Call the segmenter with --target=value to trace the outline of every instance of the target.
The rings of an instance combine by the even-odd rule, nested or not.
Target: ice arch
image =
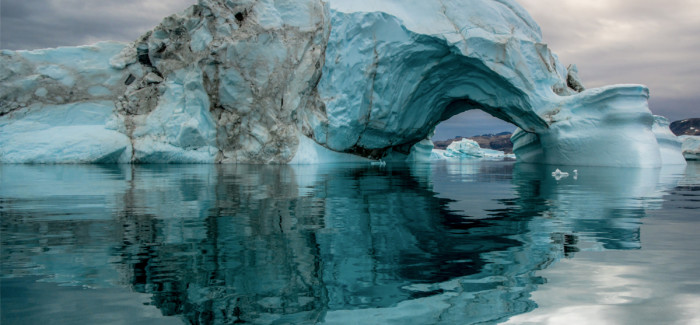
[[[326,63],[319,87],[320,98],[325,102],[328,119],[326,131],[321,125],[314,134],[317,141],[336,151],[364,152],[368,149],[375,151],[369,155],[380,156],[383,150],[412,144],[426,138],[438,123],[468,109],[481,109],[500,118],[533,131],[538,128],[546,127],[546,123],[533,111],[526,93],[516,87],[505,78],[487,67],[481,60],[462,55],[455,47],[440,39],[413,33],[405,29],[396,18],[382,13],[350,14],[336,13],[328,49],[326,53]],[[340,35],[358,35],[359,39],[345,39]]]
[[[306,134],[332,150],[353,153],[373,158],[407,156],[420,151],[426,152],[426,140],[439,122],[470,109],[479,109],[521,128],[513,139],[516,153],[522,161],[561,164],[606,165],[655,167],[665,163],[685,163],[675,152],[678,145],[672,141],[657,141],[657,135],[651,130],[654,119],[647,106],[648,90],[642,85],[623,85],[585,91],[573,68],[566,69],[542,42],[539,27],[519,5],[512,1],[476,0],[454,1],[348,1],[331,0],[332,26],[322,77],[318,89],[326,110],[326,119],[316,119]],[[660,146],[668,146],[673,153],[662,157]]]
[[[544,71],[553,70],[554,62],[545,45],[537,47],[528,39],[536,36],[537,32],[528,31],[514,38],[503,38],[503,42],[481,36],[468,39],[455,31],[456,26],[444,31],[435,31],[431,34],[417,32],[408,28],[400,18],[383,12],[348,12],[333,11],[332,27],[323,75],[319,85],[319,94],[326,105],[327,123],[317,123],[312,133],[316,141],[334,150],[363,153],[378,156],[389,150],[407,151],[411,145],[428,137],[438,123],[468,109],[480,109],[532,132],[547,127],[546,122],[536,113],[528,96],[527,88],[535,88],[535,84],[523,85],[536,79],[552,79],[552,84],[562,79],[543,74],[537,77],[518,75],[523,73],[509,68],[517,64],[517,58],[508,57],[508,47],[522,47],[516,43],[529,42],[531,54],[546,57],[550,62],[542,62]],[[440,18],[422,16],[429,22]],[[504,68],[511,70],[509,74],[499,73]],[[518,83],[513,82],[512,78],[521,79]],[[442,21],[451,19],[444,15]],[[525,72],[537,72],[534,68]]]

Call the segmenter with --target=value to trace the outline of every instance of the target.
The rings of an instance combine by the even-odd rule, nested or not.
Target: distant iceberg
[[[512,139],[518,160],[536,163],[646,167],[685,163],[673,135],[654,126],[655,120],[648,107],[649,90],[642,85],[619,85],[586,90],[574,65],[565,67],[543,42],[540,28],[522,7],[512,0],[464,0],[447,2],[436,0],[289,0],[269,2],[202,0],[179,14],[167,17],[156,27],[129,44],[106,42],[89,46],[30,51],[1,51],[0,60],[0,163],[320,163],[358,159],[422,161],[432,156],[430,137],[438,123],[466,110],[479,109],[519,127]]]
[[[504,152],[485,148],[481,148],[477,142],[473,140],[464,138],[459,141],[454,141],[448,146],[446,150],[437,149],[433,149],[431,156],[431,160],[443,160],[466,159],[496,159],[515,158],[515,156],[511,154],[505,154]]]
[[[690,136],[687,135],[679,137],[682,142],[682,152],[686,160],[700,160],[700,136]]]

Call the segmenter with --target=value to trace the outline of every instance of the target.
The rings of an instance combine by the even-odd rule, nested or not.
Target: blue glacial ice
[[[180,13],[165,18],[162,23],[130,44],[105,42],[89,46],[32,51],[2,51],[0,58],[0,163],[79,163],[96,162],[169,163],[321,163],[367,159],[430,161],[432,132],[439,123],[466,110],[479,109],[520,127],[512,139],[517,158],[522,162],[576,165],[659,167],[664,164],[684,164],[678,140],[668,130],[667,122],[656,119],[648,108],[649,90],[642,85],[618,85],[586,90],[575,65],[564,66],[542,41],[540,28],[523,8],[512,0],[409,1],[387,0],[330,1],[306,0],[245,1],[203,0]],[[56,109],[99,116],[77,118],[54,114]],[[45,121],[43,125],[25,126],[35,120]]]

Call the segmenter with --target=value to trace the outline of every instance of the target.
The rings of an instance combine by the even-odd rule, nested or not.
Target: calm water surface
[[[7,324],[489,324],[700,324],[700,164],[668,169],[577,168],[578,174],[557,180],[550,175],[554,167],[517,164],[510,162],[465,162],[461,164],[374,167],[365,165],[318,166],[178,165],[132,166],[0,165],[0,323]]]

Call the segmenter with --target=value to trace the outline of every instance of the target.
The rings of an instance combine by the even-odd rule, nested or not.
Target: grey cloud
[[[171,0],[156,4],[137,0],[95,0],[87,1],[65,0],[54,1],[46,0],[1,0],[0,5],[0,49],[31,49],[62,46],[75,46],[102,40],[131,41],[157,24],[163,17],[182,10],[196,0]]]
[[[571,0],[519,0],[541,26],[544,40],[554,52],[558,54],[561,62],[565,64],[575,63],[579,68],[579,74],[586,86],[595,87],[620,83],[637,83],[647,85],[651,91],[650,107],[654,113],[666,116],[671,120],[690,117],[700,117],[700,95],[696,89],[700,81],[700,37],[700,2],[693,0],[644,0],[631,2],[623,0],[589,1]]]

